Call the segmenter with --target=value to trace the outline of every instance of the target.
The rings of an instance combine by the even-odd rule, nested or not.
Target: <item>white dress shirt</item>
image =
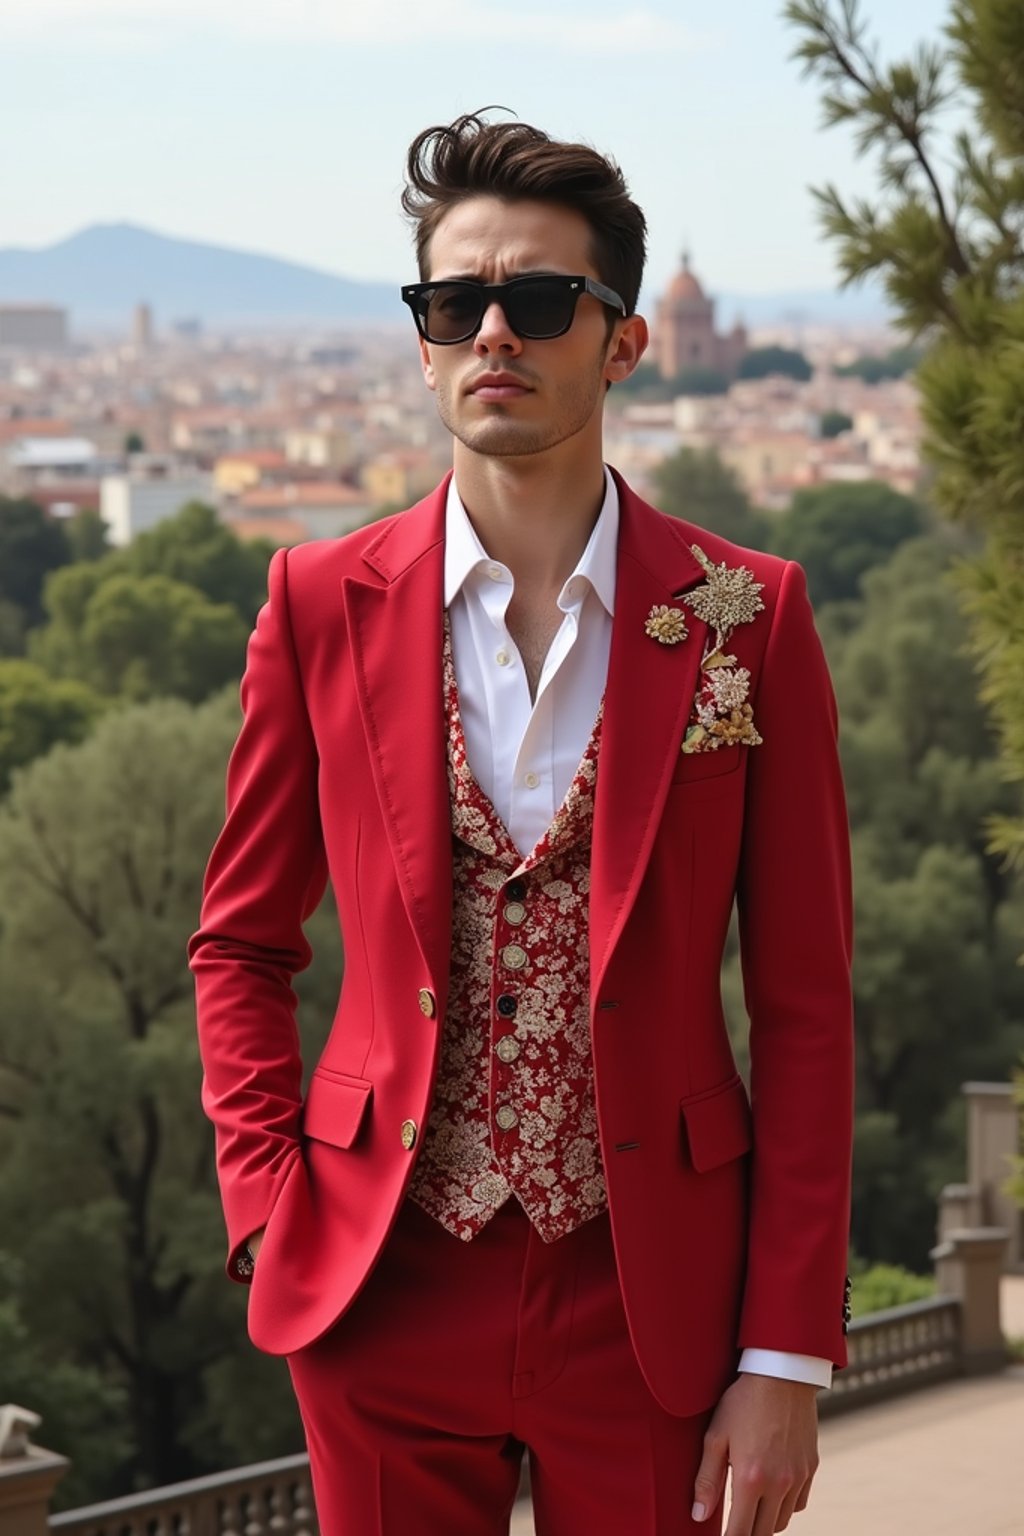
[[[544,660],[535,699],[531,700],[525,667],[504,619],[515,585],[510,569],[487,555],[451,479],[446,506],[444,601],[449,614],[453,655],[468,763],[524,858],[536,846],[563,800],[590,737],[607,677],[615,596],[619,511],[617,487],[606,467],[604,502],[584,552],[556,599],[564,617]],[[747,1347],[741,1354],[739,1369],[831,1387],[832,1362],[818,1357]]]

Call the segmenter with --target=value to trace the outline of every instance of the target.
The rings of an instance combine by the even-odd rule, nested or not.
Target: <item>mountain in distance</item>
[[[72,329],[111,328],[128,331],[134,306],[142,301],[153,306],[157,329],[175,320],[196,318],[209,327],[274,327],[310,323],[347,325],[401,320],[403,311],[396,284],[356,281],[279,258],[169,236],[129,223],[93,225],[52,246],[38,249],[0,248],[0,302],[48,302],[68,308]]]
[[[99,329],[127,332],[135,305],[144,301],[153,307],[158,331],[175,320],[196,318],[210,329],[283,329],[290,326],[400,323],[408,319],[398,294],[398,284],[351,279],[278,258],[165,235],[130,223],[93,224],[57,244],[37,249],[0,247],[0,302],[48,302],[68,308],[72,331]],[[718,296],[717,323],[721,329],[740,316],[749,327],[796,320],[803,324],[858,325],[885,324],[886,306],[878,290],[867,287],[857,290]],[[653,312],[652,294],[644,293],[648,313]]]

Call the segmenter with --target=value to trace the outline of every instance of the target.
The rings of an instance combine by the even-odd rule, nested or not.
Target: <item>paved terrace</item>
[[[1014,1365],[998,1375],[944,1383],[821,1421],[819,1440],[821,1460],[807,1509],[792,1518],[787,1532],[795,1536],[1020,1536],[1024,1529],[1024,1365]],[[1003,1277],[1001,1299],[1002,1327],[1008,1337],[1024,1338],[1024,1277]],[[516,1510],[510,1536],[535,1536],[532,1519],[526,1508]]]

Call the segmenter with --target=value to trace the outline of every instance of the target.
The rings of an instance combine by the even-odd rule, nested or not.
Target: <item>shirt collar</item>
[[[565,591],[575,578],[587,578],[609,615],[614,613],[619,512],[619,498],[614,478],[605,465],[605,494],[601,509],[587,544],[559,599],[560,607],[577,606]],[[447,608],[472,574],[493,564],[474,528],[459,495],[453,475],[449,484],[446,506],[444,572],[444,603]]]

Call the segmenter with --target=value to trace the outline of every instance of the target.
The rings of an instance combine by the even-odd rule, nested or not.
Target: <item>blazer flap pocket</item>
[[[687,754],[680,749],[673,773],[672,784],[684,784],[720,777],[736,771],[740,764],[740,745],[734,744]]]
[[[751,1148],[753,1141],[752,1114],[744,1083],[738,1073],[726,1083],[696,1096],[689,1096],[680,1101],[680,1112],[685,1123],[691,1161],[697,1171],[704,1172],[740,1156]]]
[[[349,1148],[355,1140],[372,1093],[372,1082],[317,1067],[311,1077],[303,1109],[303,1131],[307,1136],[327,1142],[339,1148]]]

